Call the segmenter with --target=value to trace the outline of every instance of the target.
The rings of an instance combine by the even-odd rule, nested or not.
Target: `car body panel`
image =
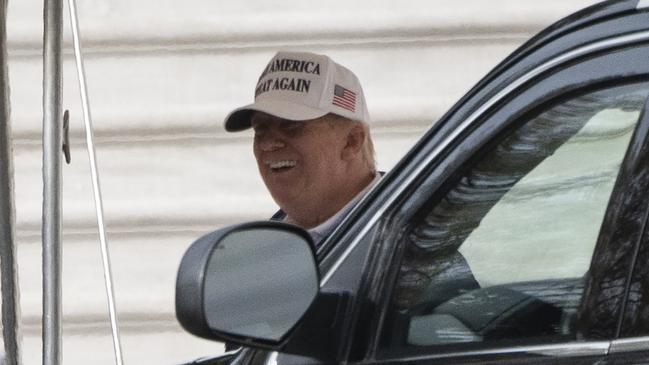
[[[628,206],[620,213],[627,216],[629,225],[633,224],[641,228],[637,247],[634,252],[636,260],[632,269],[631,280],[627,289],[627,298],[624,313],[624,317],[620,327],[619,337],[623,338],[643,336],[649,335],[649,267],[649,231],[648,227],[649,221],[649,196],[648,192],[649,184],[649,113],[644,115],[645,122],[639,130],[629,152],[629,161],[623,183],[628,187],[628,193],[622,198]]]

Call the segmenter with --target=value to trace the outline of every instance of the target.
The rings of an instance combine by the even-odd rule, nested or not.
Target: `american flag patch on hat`
[[[332,104],[355,113],[356,93],[353,92],[339,85],[335,85],[333,99]]]

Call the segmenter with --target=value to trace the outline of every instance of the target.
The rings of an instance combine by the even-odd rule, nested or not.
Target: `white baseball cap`
[[[234,110],[225,119],[225,130],[232,132],[244,130],[251,127],[250,116],[255,111],[260,111],[284,119],[295,121],[305,121],[321,117],[329,113],[337,114],[344,117],[369,123],[369,116],[363,92],[358,78],[348,69],[336,63],[328,57],[324,55],[302,52],[278,52],[271,60],[262,73],[256,86],[254,103]]]

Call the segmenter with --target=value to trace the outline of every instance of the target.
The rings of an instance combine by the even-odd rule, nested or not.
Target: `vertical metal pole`
[[[14,208],[13,153],[11,134],[9,85],[7,41],[6,30],[7,10],[8,0],[0,0],[0,117],[0,259],[2,302],[2,322],[5,358],[4,365],[17,365],[21,363],[21,357],[20,346],[21,336],[19,328],[20,317],[19,294],[14,225],[15,221]]]
[[[62,209],[61,190],[62,174],[61,170],[62,160],[61,152],[62,146],[62,60],[63,0],[44,0],[44,17],[43,126],[43,223],[42,231],[43,245],[43,325],[42,329],[43,347],[43,365],[57,365],[61,363],[61,316],[61,278],[62,274],[61,255],[61,213]]]

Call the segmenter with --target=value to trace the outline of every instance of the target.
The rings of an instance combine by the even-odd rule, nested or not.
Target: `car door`
[[[642,2],[609,2],[557,25],[537,37],[503,63],[441,120],[357,210],[366,212],[352,217],[328,242],[333,253],[322,262],[325,280],[344,268],[356,247],[367,246],[369,250],[354,309],[347,318],[349,336],[343,356],[351,363],[543,363],[547,362],[592,363],[618,351],[628,353],[630,347],[618,338],[638,315],[628,303],[638,296],[630,278],[642,277],[641,265],[633,266],[642,252],[647,202],[637,190],[646,187],[646,177],[637,171],[639,148],[646,136],[645,104],[649,91],[647,14]],[[626,182],[640,180],[635,189]],[[334,246],[346,239],[350,244]]]
[[[642,246],[647,211],[646,174],[637,174],[643,154],[638,149],[647,138],[646,98],[649,93],[649,84],[645,81],[593,90],[557,101],[494,140],[457,167],[433,193],[416,195],[405,200],[393,217],[385,222],[383,239],[393,244],[392,254],[385,258],[388,264],[375,267],[381,290],[368,293],[368,302],[380,303],[381,308],[367,323],[376,335],[367,345],[377,362],[436,363],[543,362],[565,358],[566,363],[591,363],[613,350],[614,354],[633,351],[622,344],[639,344],[637,339],[616,340],[620,335],[620,324],[623,318],[641,333],[644,328],[634,312],[646,311],[647,301],[640,298],[641,289],[630,285],[630,279],[642,266],[637,258]]]

